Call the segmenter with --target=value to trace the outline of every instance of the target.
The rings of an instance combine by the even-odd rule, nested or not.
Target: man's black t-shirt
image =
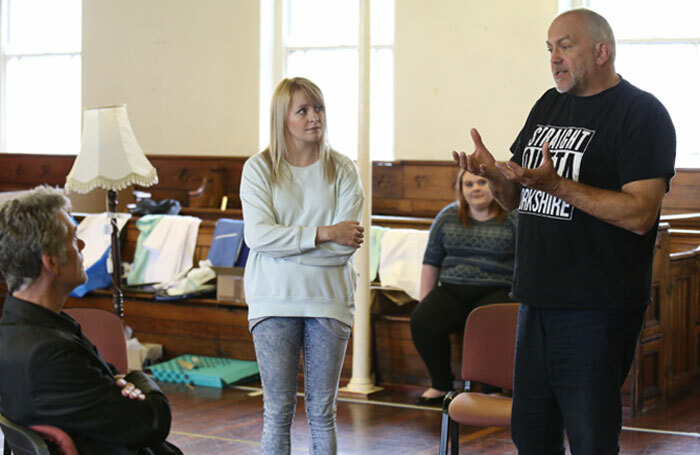
[[[653,251],[658,223],[647,233],[641,236],[599,220],[557,198],[523,186],[520,199],[513,297],[517,301],[536,306],[582,308],[626,308],[646,305],[650,300]],[[667,111],[655,97],[622,80],[617,85],[596,95],[585,97],[562,94],[551,88],[540,98],[531,111],[525,125],[511,147],[512,160],[526,168],[536,168],[541,164],[543,144],[548,141],[555,168],[559,175],[590,186],[617,191],[630,182],[664,176],[668,183],[674,174],[676,140],[674,127]]]

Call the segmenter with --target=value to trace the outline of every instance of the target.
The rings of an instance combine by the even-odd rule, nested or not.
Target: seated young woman
[[[420,302],[411,314],[411,329],[413,341],[430,374],[431,386],[414,403],[421,405],[431,405],[440,404],[444,396],[453,389],[454,376],[450,366],[451,355],[449,334],[462,331],[468,315],[476,307],[493,303],[510,302],[509,294],[512,280],[517,222],[517,213],[505,211],[491,195],[486,178],[461,170],[456,181],[457,201],[443,208],[432,224],[422,266],[420,293]]]

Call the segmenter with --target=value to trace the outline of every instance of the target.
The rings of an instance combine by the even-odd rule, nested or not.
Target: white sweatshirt
[[[331,184],[325,180],[321,160],[307,167],[296,167],[285,163],[293,178],[283,177],[278,185],[271,186],[270,171],[261,153],[252,156],[245,163],[241,177],[240,196],[243,210],[245,243],[250,247],[250,254],[245,267],[244,282],[246,298],[249,308],[248,320],[272,316],[333,318],[352,326],[354,310],[355,274],[352,258],[355,248],[327,242],[315,246],[317,228],[351,220],[361,221],[364,197],[357,169],[352,161],[343,155],[332,151],[336,166],[336,179]]]

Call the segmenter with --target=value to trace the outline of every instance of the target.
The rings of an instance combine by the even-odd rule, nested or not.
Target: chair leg
[[[459,423],[453,420],[450,423],[450,428],[449,430],[451,442],[451,451],[452,455],[459,455]]]
[[[442,416],[441,428],[440,443],[439,455],[448,455],[448,444],[449,432],[451,421],[447,412],[443,411]]]
[[[449,412],[449,406],[452,401],[458,393],[455,391],[450,391],[445,397],[443,401],[442,408],[441,436],[440,443],[440,448],[439,455],[448,455],[448,440],[450,436],[450,432],[453,427],[452,423],[455,423],[450,419]]]

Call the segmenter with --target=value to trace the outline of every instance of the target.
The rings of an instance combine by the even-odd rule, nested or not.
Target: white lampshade
[[[86,193],[97,187],[111,190],[120,190],[134,184],[149,186],[158,182],[156,170],[150,163],[139,146],[128,119],[125,105],[118,105],[84,109],[83,114],[83,131],[80,151],[67,178],[65,187],[66,191],[75,191],[79,193]]]

